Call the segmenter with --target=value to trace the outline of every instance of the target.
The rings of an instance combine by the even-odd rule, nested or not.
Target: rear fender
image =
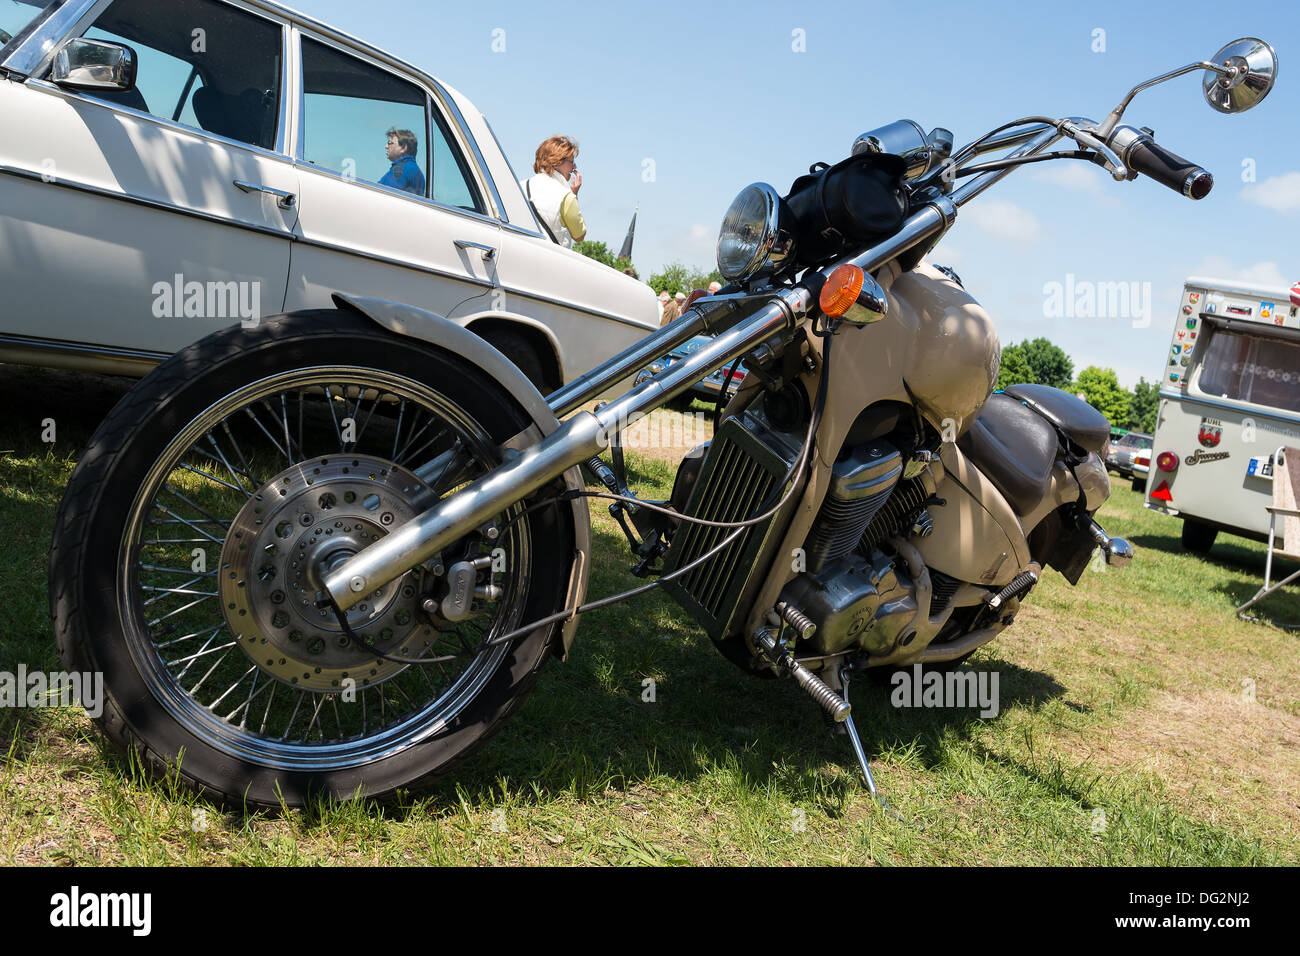
[[[533,422],[536,432],[531,429],[507,443],[511,447],[521,447],[552,433],[560,425],[542,395],[514,364],[482,338],[440,315],[405,304],[374,298],[335,293],[332,298],[338,307],[359,313],[395,334],[424,341],[458,355],[488,375],[517,402]],[[575,549],[571,564],[566,607],[577,607],[585,599],[591,567],[591,539],[589,511],[586,498],[570,500]],[[556,650],[560,657],[566,658],[580,620],[575,615],[563,624],[561,646]],[[576,465],[564,474],[563,479],[568,490],[583,490],[586,486]]]

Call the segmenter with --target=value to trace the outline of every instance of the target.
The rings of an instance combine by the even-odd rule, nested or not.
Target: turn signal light
[[[696,301],[708,295],[707,291],[702,289],[695,289],[688,295],[683,308],[684,311],[690,309]]]
[[[819,295],[819,307],[824,314],[833,318],[841,318],[856,302],[865,282],[865,271],[859,267],[851,264],[845,264],[836,268],[828,278]]]
[[[1157,459],[1157,466],[1161,471],[1168,472],[1172,472],[1177,470],[1179,463],[1178,456],[1174,453],[1167,451],[1161,453]]]

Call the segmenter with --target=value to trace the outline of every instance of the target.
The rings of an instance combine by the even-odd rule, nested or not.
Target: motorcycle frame
[[[570,415],[546,438],[507,455],[502,465],[454,495],[438,503],[334,568],[323,580],[324,592],[345,612],[363,599],[365,595],[402,575],[604,449],[631,423],[686,391],[692,385],[774,337],[790,333],[817,310],[815,298],[807,288],[797,285],[757,295],[715,296],[700,301],[684,315],[550,395],[546,403],[556,417]],[[956,220],[958,209],[1010,173],[1014,165],[977,174],[949,194],[932,196],[893,236],[818,270],[826,277],[839,265],[854,264],[870,274],[921,243],[935,244]],[[1064,135],[1056,126],[1037,122],[1027,128],[963,149],[951,164],[956,168],[984,153],[1016,146],[1007,159],[1027,158],[1045,150]],[[577,410],[692,336],[713,333],[713,342],[593,411]],[[743,306],[757,297],[765,304],[746,314]],[[417,470],[417,474],[432,473],[434,462]]]

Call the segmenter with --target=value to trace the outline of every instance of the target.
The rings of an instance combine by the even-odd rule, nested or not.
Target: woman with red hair
[[[586,227],[576,198],[583,179],[576,169],[577,142],[566,136],[557,135],[547,139],[537,147],[534,166],[535,175],[522,184],[529,199],[548,232],[554,240],[568,248],[585,237]]]

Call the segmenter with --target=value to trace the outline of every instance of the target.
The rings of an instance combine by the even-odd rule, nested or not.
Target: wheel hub
[[[221,554],[219,585],[223,614],[250,662],[275,679],[302,689],[328,691],[380,683],[409,666],[380,658],[358,646],[342,629],[332,609],[316,607],[317,596],[329,571],[417,514],[410,501],[425,487],[415,475],[390,462],[367,456],[330,456],[310,460],[285,469],[248,500],[233,522]],[[349,624],[358,636],[384,653],[417,658],[437,637],[431,627],[417,617],[419,571],[413,571],[373,591],[346,613]]]

